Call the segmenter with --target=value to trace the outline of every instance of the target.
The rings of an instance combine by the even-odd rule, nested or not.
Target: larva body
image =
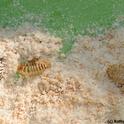
[[[109,78],[117,84],[120,85],[124,85],[124,64],[112,64],[114,65],[109,65],[109,67],[107,69],[107,73]]]
[[[32,60],[27,62],[23,64],[20,64],[17,69],[17,72],[26,77],[26,76],[30,76],[28,77],[32,76],[39,75],[43,73],[46,69],[51,67],[51,65],[49,61],[48,60],[38,59],[32,59]]]

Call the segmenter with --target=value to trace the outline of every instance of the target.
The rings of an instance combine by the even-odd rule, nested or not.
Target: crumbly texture
[[[60,58],[59,50],[62,46],[62,41],[61,39],[39,31],[16,35],[11,38],[1,37],[0,40],[0,58],[5,58],[3,62],[4,64],[3,69],[2,78],[0,81],[0,124],[89,124],[104,124],[107,120],[114,119],[124,119],[124,100],[122,92],[108,76],[107,73],[107,69],[109,65],[122,63],[124,60],[124,29],[119,29],[108,32],[105,36],[91,37],[86,36],[78,39],[75,43],[73,48],[70,54],[65,58],[63,58],[63,54]],[[39,76],[24,78],[21,76],[17,78],[16,73],[18,64],[30,60],[35,57],[38,57],[50,60],[51,64],[51,68],[45,70],[43,74]]]

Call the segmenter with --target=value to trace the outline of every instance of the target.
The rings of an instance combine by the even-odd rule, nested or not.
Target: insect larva
[[[39,75],[43,73],[46,69],[51,67],[51,65],[49,61],[48,60],[38,59],[32,59],[32,60],[25,62],[27,63],[21,64],[19,65],[17,69],[17,72],[24,76],[30,76]]]
[[[111,79],[114,83],[115,81],[115,84],[119,86],[119,87],[123,85],[124,85],[124,63],[120,64],[116,64],[110,65],[109,66],[107,69],[107,74],[110,80]]]

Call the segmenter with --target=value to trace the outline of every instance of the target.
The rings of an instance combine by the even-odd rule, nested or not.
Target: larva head
[[[17,70],[17,72],[19,72],[23,70],[23,65],[19,64],[21,65],[18,65]]]
[[[18,65],[17,69],[16,74],[23,75],[23,71],[24,65],[20,64],[21,65]]]

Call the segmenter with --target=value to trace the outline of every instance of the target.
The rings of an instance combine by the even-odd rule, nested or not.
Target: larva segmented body
[[[20,64],[17,69],[17,72],[24,76],[33,76],[42,74],[46,69],[51,67],[51,65],[49,61],[48,60],[38,59],[33,59],[23,64]]]
[[[116,85],[120,86],[121,84],[121,86],[124,85],[124,63],[122,64],[117,64],[109,65],[108,69],[107,67],[107,72],[109,79],[110,79],[116,83]]]

